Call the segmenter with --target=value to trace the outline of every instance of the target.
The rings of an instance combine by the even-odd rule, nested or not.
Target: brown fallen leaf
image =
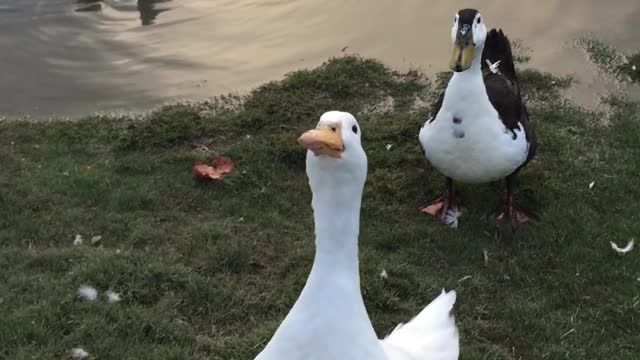
[[[234,165],[231,159],[227,157],[221,156],[215,156],[213,159],[214,167],[215,165],[218,169],[220,171],[224,174],[228,173],[232,171],[234,167]]]
[[[199,178],[214,180],[219,180],[223,178],[224,174],[230,173],[233,169],[234,165],[231,159],[227,157],[221,156],[214,156],[212,165],[207,164],[200,162],[195,163],[192,169],[193,175]]]
[[[199,162],[196,162],[192,170],[194,175],[199,178],[216,179],[220,179],[222,176],[222,174],[210,165]]]

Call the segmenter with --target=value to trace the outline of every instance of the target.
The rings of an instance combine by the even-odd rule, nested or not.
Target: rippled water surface
[[[124,111],[143,110],[177,98],[198,100],[230,92],[245,92],[264,82],[281,78],[284,73],[302,67],[312,67],[345,51],[379,59],[397,68],[419,67],[429,73],[446,70],[449,53],[449,26],[456,9],[468,6],[468,2],[441,0],[345,0],[341,1],[243,0],[0,0],[0,113],[12,116],[26,114],[38,117],[57,115],[75,116],[98,111]],[[596,104],[600,93],[614,89],[615,83],[595,69],[573,42],[578,36],[591,33],[625,51],[639,50],[640,0],[543,0],[526,2],[485,0],[474,2],[490,27],[502,27],[510,37],[521,40],[532,51],[529,66],[559,74],[572,74],[581,83],[567,95],[584,106]]]

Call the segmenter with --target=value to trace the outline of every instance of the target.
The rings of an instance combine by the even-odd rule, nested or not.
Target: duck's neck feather
[[[474,58],[470,68],[461,72],[454,72],[446,91],[448,95],[456,94],[456,97],[463,96],[467,96],[473,93],[481,93],[486,94],[482,72],[481,62],[483,47],[481,47],[474,52]],[[445,102],[447,102],[447,97],[445,96]]]
[[[313,193],[312,207],[314,211],[316,252],[313,270],[321,270],[331,274],[338,271],[344,276],[356,282],[359,289],[358,255],[358,241],[361,193],[345,192],[341,194]]]

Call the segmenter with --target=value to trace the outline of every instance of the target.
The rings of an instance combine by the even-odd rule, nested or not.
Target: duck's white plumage
[[[513,172],[526,161],[529,147],[522,125],[512,131],[506,128],[490,101],[486,92],[479,61],[475,62],[468,71],[454,73],[446,90],[442,106],[434,119],[425,123],[419,134],[419,139],[428,160],[432,165],[446,176],[460,182],[471,183],[486,183],[504,178]],[[453,121],[458,118],[459,124]]]
[[[307,154],[307,172],[313,196],[312,201],[315,222],[316,252],[310,275],[297,301],[268,344],[256,359],[261,360],[333,360],[338,359],[361,360],[453,360],[458,358],[458,332],[451,313],[455,300],[455,292],[443,293],[410,322],[399,326],[385,340],[379,340],[371,324],[361,295],[358,259],[358,240],[361,199],[367,171],[367,159],[360,143],[360,128],[354,117],[348,113],[334,111],[323,114],[316,129],[337,129],[343,145],[339,158],[322,155],[318,156],[310,149]]]
[[[474,183],[486,183],[507,177],[527,161],[531,139],[525,134],[525,126],[517,119],[514,128],[508,128],[501,116],[510,116],[511,114],[499,114],[489,98],[482,69],[482,57],[487,31],[481,16],[476,10],[466,9],[457,14],[451,30],[452,43],[457,47],[456,40],[463,34],[470,34],[472,38],[473,55],[470,68],[454,73],[445,91],[441,106],[434,119],[427,120],[419,134],[419,139],[427,159],[432,165],[446,176],[459,182]],[[520,99],[509,90],[508,79],[499,83],[510,96],[496,101],[513,101],[507,106],[523,106]],[[500,65],[513,65],[509,48],[509,64],[501,64],[500,59],[490,59],[492,72],[498,72]],[[494,63],[498,64],[497,70]]]
[[[458,331],[451,313],[456,299],[456,293],[452,291],[448,293],[444,292],[433,301],[419,314],[407,324],[398,325],[394,331],[386,338],[382,342],[389,359],[397,360],[404,359],[408,360],[429,359],[439,360],[458,359],[459,351],[459,344]]]

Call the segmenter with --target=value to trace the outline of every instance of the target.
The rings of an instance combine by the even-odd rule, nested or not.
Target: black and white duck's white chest
[[[473,183],[483,183],[498,180],[511,174],[526,161],[529,146],[521,124],[513,132],[506,128],[495,109],[489,100],[478,63],[476,68],[454,74],[447,87],[442,105],[435,118],[426,122],[418,135],[427,159],[431,164],[446,176],[458,182]]]

